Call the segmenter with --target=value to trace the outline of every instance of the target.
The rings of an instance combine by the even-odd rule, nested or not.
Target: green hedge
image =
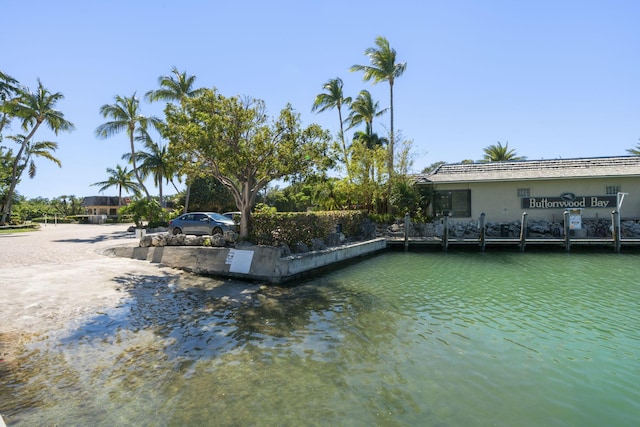
[[[342,227],[342,232],[347,238],[360,236],[361,232],[361,225],[367,217],[366,211],[335,211],[315,212],[267,213],[260,212],[253,215],[253,227],[250,239],[257,244],[276,246],[283,243],[291,246],[303,241],[307,245],[311,244],[312,239],[317,238],[323,239],[331,233],[336,232],[338,224]]]

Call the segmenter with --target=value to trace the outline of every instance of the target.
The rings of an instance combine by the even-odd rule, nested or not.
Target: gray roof
[[[90,196],[84,198],[80,206],[112,206],[117,207],[119,198],[116,196]],[[123,203],[124,205],[124,198]]]
[[[458,183],[462,182],[538,180],[578,178],[617,177],[640,176],[640,156],[620,156],[615,157],[580,158],[568,159],[507,161],[501,162],[471,163],[443,164],[434,171],[428,174],[420,174],[415,177],[416,183]]]

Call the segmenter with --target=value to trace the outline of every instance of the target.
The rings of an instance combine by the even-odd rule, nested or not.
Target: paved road
[[[0,234],[0,269],[24,266],[47,264],[57,264],[81,260],[98,259],[103,257],[101,251],[110,246],[123,244],[135,245],[137,241],[133,233],[127,232],[128,224],[105,225],[53,224],[42,225],[39,230],[6,234]]]
[[[183,274],[177,270],[142,261],[107,256],[102,253],[107,247],[118,245],[137,245],[138,241],[134,234],[127,232],[128,224],[106,225],[89,225],[49,224],[36,231],[7,234],[0,234],[0,337],[0,358],[4,342],[5,354],[8,341],[15,340],[18,335],[38,334],[49,330],[71,327],[73,322],[107,307],[114,307],[127,294],[121,289],[138,277],[179,277]]]

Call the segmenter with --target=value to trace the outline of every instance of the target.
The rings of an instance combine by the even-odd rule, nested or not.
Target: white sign
[[[582,223],[581,219],[582,213],[582,209],[573,209],[569,210],[569,226],[570,230],[581,230],[582,228]]]
[[[230,249],[225,262],[226,264],[230,265],[229,272],[238,273],[248,274],[250,270],[251,265],[254,251],[246,250],[242,250]]]

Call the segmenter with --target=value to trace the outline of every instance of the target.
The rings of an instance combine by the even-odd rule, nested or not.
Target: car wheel
[[[223,234],[223,230],[219,227],[216,227],[212,230],[211,235],[219,234]]]
[[[182,230],[179,228],[177,227],[173,229],[173,235],[175,235],[182,234]]]

